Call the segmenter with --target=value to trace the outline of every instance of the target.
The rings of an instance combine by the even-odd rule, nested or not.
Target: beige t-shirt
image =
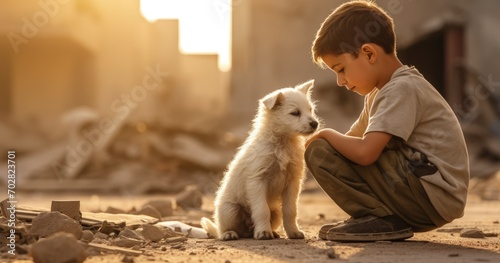
[[[449,222],[462,216],[466,202],[469,177],[469,160],[465,142],[459,122],[449,105],[430,83],[413,67],[403,66],[394,72],[389,82],[380,89],[375,89],[365,97],[364,107],[358,119],[352,126],[348,134],[361,137],[370,132],[385,132],[401,138],[406,145],[425,154],[428,158],[438,169],[436,173],[420,177],[421,182],[431,202],[443,219]]]

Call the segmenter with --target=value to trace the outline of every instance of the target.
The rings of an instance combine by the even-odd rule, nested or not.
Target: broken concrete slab
[[[79,244],[73,235],[65,233],[58,233],[53,236],[46,238],[42,239],[34,244],[33,245],[30,250],[30,255],[32,256],[35,263],[66,263],[70,262],[75,263],[79,263],[84,262],[87,257],[87,255],[83,246]]]
[[[41,213],[33,219],[31,228],[30,232],[36,239],[49,236],[59,232],[63,232],[71,234],[78,240],[82,237],[82,226],[77,222],[66,215],[56,211],[57,212],[47,212]]]
[[[186,235],[186,237],[192,238],[196,238],[205,239],[209,238],[208,234],[204,229],[196,227],[183,223],[179,221],[163,221],[165,222],[160,222],[156,224],[156,226],[160,226],[166,228],[167,228],[173,231],[180,232]]]

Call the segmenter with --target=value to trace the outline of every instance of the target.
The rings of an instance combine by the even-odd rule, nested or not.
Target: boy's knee
[[[306,149],[304,156],[306,164],[309,166],[312,164],[316,163],[318,160],[319,155],[323,155],[327,152],[331,152],[332,146],[324,139],[319,138],[321,139],[316,139],[310,143]]]

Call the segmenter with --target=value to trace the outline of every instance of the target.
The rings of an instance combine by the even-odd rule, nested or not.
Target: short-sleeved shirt
[[[358,119],[352,126],[348,134],[361,137],[370,132],[383,132],[391,134],[402,140],[404,145],[422,153],[426,155],[429,161],[437,167],[438,171],[429,175],[421,176],[420,180],[431,202],[443,219],[449,222],[462,216],[466,201],[470,173],[468,155],[462,129],[452,109],[435,88],[413,67],[402,66],[394,72],[389,82],[380,89],[376,88],[365,96],[364,107]]]

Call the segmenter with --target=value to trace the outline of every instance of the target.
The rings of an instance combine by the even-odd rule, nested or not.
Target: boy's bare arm
[[[360,165],[369,165],[375,162],[378,158],[386,145],[392,137],[392,135],[384,132],[372,132],[368,133],[363,137],[356,137],[342,134],[332,129],[323,129],[312,137],[306,142],[306,147],[311,142],[316,139],[322,138],[329,142],[337,151],[350,160]]]

